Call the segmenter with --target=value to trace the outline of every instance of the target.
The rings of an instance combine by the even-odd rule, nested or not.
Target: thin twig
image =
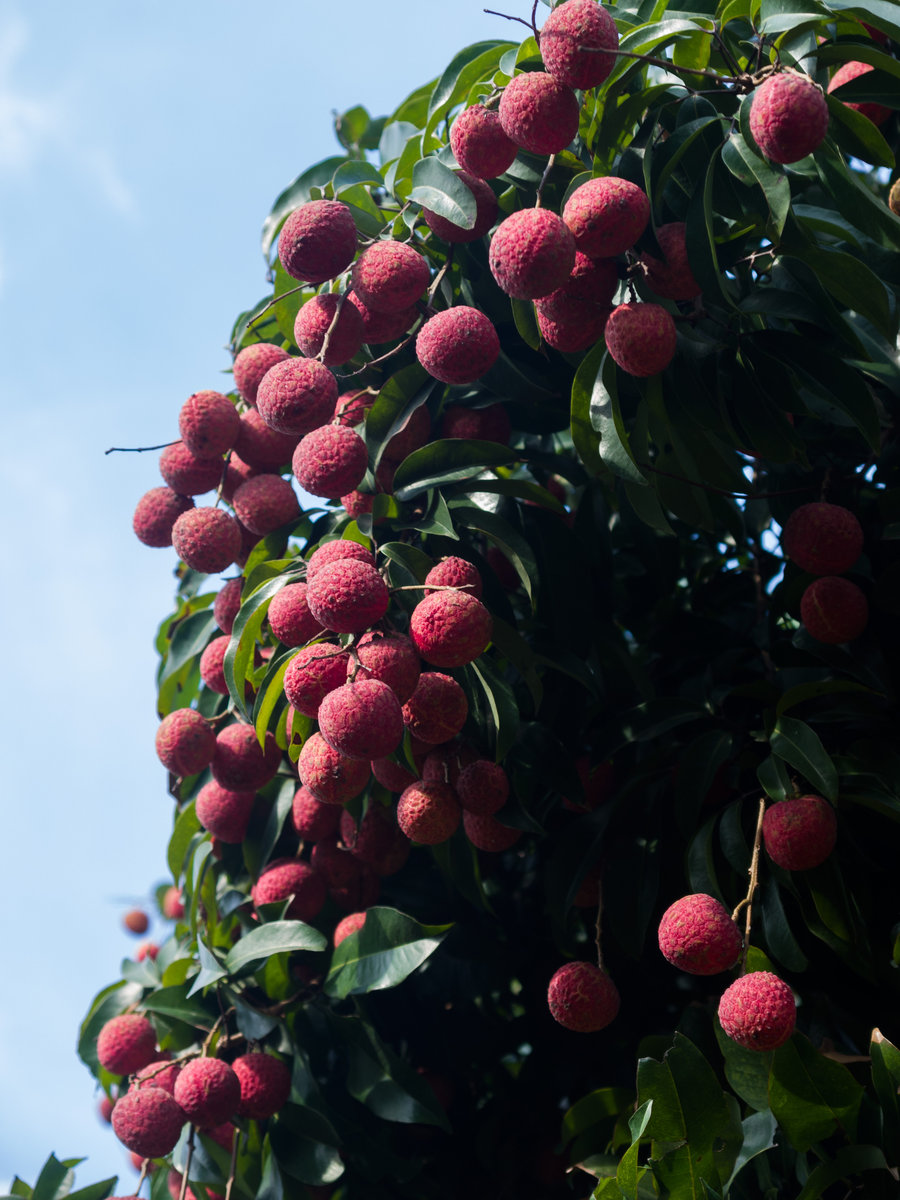
[[[261,309],[248,323],[246,327],[245,335],[261,317],[283,299],[305,289],[309,284],[301,284],[293,288],[276,296]],[[232,353],[236,353],[232,344]]]
[[[598,894],[597,912],[595,924],[595,945],[597,953],[597,965],[600,970],[604,970],[604,963],[602,949],[602,918],[603,906],[602,879],[598,878],[597,888]]]
[[[535,208],[541,208],[542,192],[550,172],[555,163],[556,155],[551,153],[543,173],[537,189]]]
[[[191,1124],[189,1130],[187,1145],[187,1154],[184,1169],[182,1176],[179,1196],[179,1200],[184,1200],[188,1189],[188,1183],[189,1173],[193,1155],[195,1134],[195,1126]]]
[[[758,885],[758,871],[762,837],[763,822],[766,806],[765,797],[760,797],[759,806],[752,856],[749,871],[749,883],[747,895],[741,900],[732,913],[732,920],[736,921],[742,909],[746,909],[744,944],[741,961],[741,974],[746,974],[752,919],[752,906],[754,895]]]
[[[316,356],[317,361],[324,364],[325,359],[341,315],[346,298],[346,294],[342,293],[338,299],[334,315],[327,330],[321,347],[319,352]]]
[[[231,1195],[236,1173],[236,1167],[239,1142],[242,1135],[241,1131],[235,1128],[232,1139],[232,1147],[231,1160],[229,1174],[226,1186],[225,1200],[231,1200]]]
[[[177,439],[174,441],[153,446],[131,447],[126,448],[120,447],[111,447],[104,452],[105,455],[115,452],[132,452],[137,453],[160,450],[172,445],[178,444],[181,439]]]
[[[811,485],[771,492],[756,492],[730,491],[696,481],[658,468],[648,463],[638,462],[638,466],[643,469],[659,475],[679,481],[688,485],[711,493],[733,498],[746,498],[751,500],[772,498],[811,491]]]

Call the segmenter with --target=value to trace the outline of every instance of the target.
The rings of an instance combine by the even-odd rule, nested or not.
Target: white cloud
[[[56,134],[60,123],[54,100],[30,95],[16,87],[15,68],[26,48],[28,40],[28,30],[24,20],[14,15],[0,27],[0,172],[7,174],[24,174],[30,169],[49,140]]]

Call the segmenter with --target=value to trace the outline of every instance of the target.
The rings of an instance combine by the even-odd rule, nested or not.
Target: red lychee
[[[498,113],[476,104],[460,112],[450,128],[450,145],[455,158],[462,170],[473,176],[483,179],[491,179],[503,174],[513,162],[518,152],[518,146],[503,130]]]
[[[515,144],[532,153],[543,155],[557,154],[568,146],[578,133],[580,106],[573,90],[546,72],[527,72],[514,77],[505,87],[499,103],[498,113],[502,129]]]
[[[140,935],[146,932],[149,926],[149,919],[145,911],[139,909],[132,909],[125,913],[122,919],[123,926],[129,932],[136,935]]]
[[[465,693],[454,678],[438,672],[423,672],[413,694],[403,707],[403,720],[412,735],[425,743],[436,746],[458,735],[464,724],[469,711]]]
[[[167,888],[163,896],[161,903],[161,910],[164,917],[169,920],[179,920],[184,916],[185,910],[180,888],[173,885]]]
[[[566,201],[562,217],[574,236],[576,248],[591,258],[612,258],[632,247],[647,227],[650,215],[649,199],[641,188],[625,179],[610,176],[591,179],[574,190]]]
[[[492,815],[501,809],[506,802],[509,794],[509,783],[505,770],[498,764],[482,758],[471,763],[462,770],[456,783],[456,789],[461,805],[470,812],[482,815]]]
[[[230,635],[236,617],[240,607],[243,580],[241,576],[228,580],[218,593],[213,605],[213,613],[216,624],[223,633]]]
[[[377,393],[371,387],[344,392],[339,395],[335,405],[333,416],[334,421],[343,425],[354,427],[362,423],[377,398]]]
[[[371,866],[380,877],[396,873],[406,861],[409,853],[409,842],[398,827],[393,808],[372,802],[358,823],[347,809],[341,813],[340,832],[342,842],[355,857]]]
[[[783,552],[802,570],[817,576],[840,575],[854,565],[863,547],[863,530],[856,516],[847,508],[825,502],[814,502],[802,506],[793,511],[784,525],[781,541]]]
[[[142,962],[146,959],[155,960],[159,952],[159,945],[150,940],[144,940],[137,948],[135,955],[136,962]]]
[[[429,374],[441,382],[454,385],[469,384],[480,378],[495,364],[500,353],[500,342],[495,328],[490,319],[477,309],[462,304],[436,314],[422,326],[416,338],[416,355],[419,362]]]
[[[366,249],[354,265],[351,278],[353,290],[371,311],[392,313],[408,308],[416,302],[428,286],[430,275],[427,260],[408,243],[385,239],[374,242]]]
[[[692,274],[686,251],[686,225],[682,222],[672,222],[658,227],[655,232],[659,247],[663,254],[663,261],[646,251],[641,257],[647,283],[658,296],[677,301],[689,300],[700,294],[701,288]]]
[[[361,912],[350,913],[339,921],[334,931],[333,938],[333,943],[335,948],[351,934],[357,932],[365,924],[366,912]]]
[[[286,900],[293,895],[284,918],[305,921],[313,920],[322,909],[326,898],[326,885],[323,876],[310,864],[294,859],[286,859],[273,862],[265,869],[251,889],[251,895],[254,903],[257,907]]]
[[[354,429],[344,425],[326,424],[310,432],[301,440],[294,453],[292,463],[293,473],[302,488],[311,495],[334,500],[356,488],[365,475],[368,463],[368,454],[365,442]]]
[[[340,753],[350,758],[370,760],[391,754],[401,741],[403,730],[403,713],[394,691],[385,683],[376,679],[364,679],[357,682],[349,682],[331,692],[323,699],[318,715],[320,731],[327,742]]]
[[[237,488],[233,498],[233,507],[238,518],[247,529],[261,537],[286,524],[298,520],[301,511],[298,499],[290,483],[281,476],[273,474],[258,474]]]
[[[338,907],[347,912],[368,908],[377,901],[380,884],[378,877],[369,866],[353,856],[349,851],[333,842],[322,841],[314,845],[311,857],[312,864],[327,878],[328,894]]]
[[[157,1054],[155,1029],[146,1016],[133,1013],[113,1017],[102,1026],[97,1039],[97,1058],[103,1068],[115,1075],[127,1075],[139,1070],[153,1060]]]
[[[483,588],[481,576],[474,564],[458,556],[448,556],[431,568],[425,577],[425,583],[434,587],[455,587],[481,599]],[[426,588],[425,595],[432,595],[432,589]]]
[[[425,596],[414,609],[410,619],[410,635],[420,655],[431,665],[447,668],[458,667],[474,660],[484,651],[490,642],[493,625],[491,615],[481,601],[467,592],[441,590]]]
[[[336,837],[340,824],[342,810],[338,805],[321,800],[304,784],[296,791],[292,804],[292,824],[301,841],[315,842]],[[344,760],[350,762],[354,760]]]
[[[508,849],[522,837],[522,830],[504,825],[491,814],[473,812],[465,808],[462,813],[464,830],[469,841],[477,848],[485,852],[500,853]]]
[[[133,530],[140,541],[145,545],[155,548],[163,548],[172,545],[172,528],[177,518],[183,513],[194,507],[193,500],[187,496],[180,495],[167,486],[160,486],[150,490],[141,497],[136,507],[133,518]]]
[[[267,615],[270,628],[279,641],[288,647],[303,646],[323,631],[322,627],[310,612],[306,598],[307,585],[302,581],[284,587],[275,595],[270,603]]]
[[[243,399],[250,405],[255,407],[258,387],[262,379],[271,367],[287,358],[288,354],[284,348],[271,343],[259,342],[245,347],[236,355],[233,365],[233,373],[235,385]]]
[[[622,369],[632,375],[643,378],[655,375],[667,367],[674,357],[677,345],[677,335],[674,321],[670,313],[660,305],[649,303],[623,303],[613,309],[607,321],[604,334],[609,354]]]
[[[788,1041],[794,1029],[796,1017],[796,1005],[791,988],[773,973],[764,970],[743,975],[728,987],[719,1001],[718,1015],[721,1027],[729,1038],[748,1049],[762,1051],[774,1050]]]
[[[772,161],[783,164],[799,161],[818,148],[825,138],[829,121],[827,103],[821,88],[807,75],[791,70],[785,70],[768,77],[752,93],[749,120],[750,131],[761,152]]]
[[[547,344],[563,353],[577,353],[595,344],[603,335],[611,307],[607,305],[601,305],[568,294],[563,287],[536,301],[535,310],[538,327],[542,337]]]
[[[278,255],[284,270],[292,277],[308,283],[318,284],[334,278],[348,267],[355,255],[357,235],[353,217],[349,209],[339,201],[320,199],[303,204],[288,216],[278,236]]]
[[[504,445],[508,444],[511,433],[511,421],[503,403],[495,403],[481,408],[474,408],[464,405],[451,405],[444,410],[441,420],[440,431],[441,438],[458,438],[472,440],[492,441]]]
[[[827,90],[829,94],[844,85],[874,70],[872,65],[859,61],[851,61],[843,64],[835,73],[830,80]],[[891,117],[892,109],[876,102],[854,101],[842,101],[849,107],[867,118],[878,127],[883,124]]]
[[[193,394],[184,403],[179,413],[178,424],[182,439],[191,454],[200,459],[218,457],[232,447],[237,437],[240,426],[239,414],[229,399],[217,391],[205,390]]]
[[[458,739],[454,739],[445,743],[430,747],[426,745],[427,752],[421,763],[421,777],[427,781],[447,782],[456,790],[461,773],[465,767],[477,761],[479,757],[476,751]]]
[[[334,643],[322,642],[304,648],[288,663],[283,680],[284,690],[292,706],[305,716],[316,717],[323,698],[331,691],[345,683],[350,660],[348,652]]]
[[[183,442],[179,441],[165,447],[160,455],[159,466],[160,472],[166,484],[177,494],[187,496],[196,496],[217,488],[222,477],[224,469],[224,462],[221,457],[200,459],[192,455]]]
[[[763,842],[768,855],[775,864],[788,871],[807,870],[820,865],[831,853],[836,843],[837,823],[834,809],[828,801],[818,795],[805,795],[778,802],[767,808],[763,820]]]
[[[174,1095],[174,1086],[181,1068],[181,1064],[163,1056],[154,1060],[133,1074],[129,1090],[154,1086],[161,1088]]]
[[[155,1158],[167,1156],[177,1143],[187,1118],[180,1106],[170,1093],[159,1087],[147,1087],[129,1091],[118,1099],[112,1113],[112,1127],[118,1139],[130,1150],[142,1158]]]
[[[358,666],[356,678],[377,678],[388,684],[394,691],[402,705],[413,693],[418,682],[421,666],[419,654],[410,638],[396,631],[372,631],[362,636],[356,646],[356,655]]]
[[[733,967],[740,957],[743,941],[739,927],[721,903],[709,895],[698,893],[683,897],[668,908],[661,919],[658,932],[660,950],[667,961],[689,973],[697,975],[712,975]]]
[[[245,837],[255,797],[254,791],[232,791],[211,780],[198,793],[195,804],[196,815],[202,826],[221,842],[228,844],[240,844]]]
[[[430,437],[432,425],[429,411],[424,405],[420,405],[407,415],[403,424],[392,436],[386,444],[383,451],[384,459],[389,459],[396,465],[414,451],[427,443]]]
[[[264,1120],[278,1112],[289,1100],[291,1089],[291,1070],[284,1061],[266,1053],[247,1053],[236,1058],[232,1065],[240,1083],[240,1103],[237,1115],[252,1119]]]
[[[472,229],[466,229],[437,214],[426,208],[423,209],[423,216],[428,227],[441,238],[449,243],[464,243],[477,240],[484,236],[493,225],[497,217],[498,207],[496,196],[490,186],[483,180],[464,171],[458,171],[458,176],[474,196],[476,203],[476,218]]]
[[[564,965],[552,976],[548,990],[548,1002],[551,1013],[555,1020],[566,1028],[578,1032],[594,1032],[607,1026],[618,1013],[620,1001],[618,990],[606,972],[600,968],[588,962],[576,961]]]
[[[190,1121],[201,1129],[218,1125],[234,1116],[241,1101],[241,1084],[233,1068],[219,1058],[202,1057],[188,1062],[182,1067],[175,1085],[174,1097]]]
[[[547,296],[566,282],[575,263],[575,241],[567,224],[555,213],[547,209],[530,208],[514,212],[499,224],[491,240],[489,254],[490,270],[501,289],[512,298],[530,299]]]
[[[540,32],[539,45],[544,64],[548,73],[569,87],[584,90],[598,86],[607,78],[614,67],[619,40],[615,23],[605,8],[595,0],[570,0],[557,6],[549,15]]]
[[[241,550],[241,531],[233,517],[223,510],[210,507],[191,508],[176,519],[172,529],[172,544],[179,556],[186,565],[201,573],[211,574],[223,571],[235,562]]]
[[[215,692],[222,695],[228,695],[228,688],[224,672],[224,658],[230,644],[230,636],[224,635],[212,640],[206,647],[201,656],[199,666],[201,678],[206,687]]]
[[[213,777],[223,788],[239,792],[254,791],[264,786],[276,773],[281,761],[281,752],[272,733],[267,731],[265,735],[264,747],[260,745],[255,728],[242,722],[236,722],[221,730],[217,737],[215,753],[211,765]]]
[[[111,1122],[112,1113],[116,1100],[116,1095],[109,1096],[105,1094],[101,1096],[98,1105],[98,1114],[102,1120],[108,1124]]]
[[[393,793],[399,793],[412,783],[416,782],[418,776],[405,766],[389,757],[372,760],[371,767],[376,780]]]
[[[419,781],[406,788],[398,799],[397,816],[399,827],[410,840],[425,845],[435,845],[446,841],[456,830],[460,822],[461,812],[457,797],[452,787],[445,783]]]
[[[247,464],[232,450],[226,465],[221,491],[222,496],[228,503],[232,502],[235,493],[240,486],[249,479],[259,473],[258,469]],[[272,431],[268,432],[277,437],[283,437]],[[245,428],[241,425],[241,435]],[[264,428],[269,428],[263,424]]]
[[[236,455],[254,471],[268,471],[279,470],[289,461],[300,435],[282,433],[268,424],[255,408],[241,414],[241,427],[232,457]],[[291,412],[289,388],[284,389],[288,394],[277,410]],[[289,359],[287,363],[304,362],[308,360]],[[278,363],[273,370],[287,364]],[[323,415],[321,420],[327,419],[327,415]],[[309,427],[315,427],[316,420]]]
[[[320,731],[311,735],[303,745],[297,764],[299,777],[303,785],[322,803],[330,805],[341,805],[360,794],[368,782],[370,775],[370,767],[368,762],[360,758],[349,757],[331,746]]]
[[[410,329],[419,316],[418,306],[414,304],[400,310],[389,312],[378,312],[370,309],[356,293],[352,291],[348,293],[348,298],[363,319],[363,339],[366,345],[376,345],[391,341],[401,336]]]
[[[299,309],[294,325],[294,339],[302,354],[311,358],[318,358],[328,335],[328,345],[324,355],[320,360],[326,367],[347,362],[358,352],[364,341],[364,328],[362,315],[349,299],[332,293],[313,296]],[[340,304],[340,314],[336,315]]]
[[[213,728],[202,714],[190,708],[175,709],[163,718],[157,730],[155,741],[156,753],[165,767],[176,776],[186,777],[202,771],[211,763],[216,747],[216,736]]]
[[[868,622],[868,605],[865,595],[858,586],[846,579],[836,576],[826,576],[816,579],[805,591],[801,599],[801,618],[809,634],[817,640],[827,644],[837,644],[851,641],[860,636]]]
[[[317,573],[325,566],[339,559],[353,558],[374,567],[376,561],[375,556],[370,548],[360,543],[350,539],[339,538],[332,541],[321,543],[310,557],[307,563],[307,583],[311,582]]]
[[[280,433],[300,437],[321,426],[330,419],[338,394],[338,387],[334,376],[327,367],[312,358],[292,357],[274,365],[260,383],[257,395],[258,413],[270,428]],[[247,458],[238,445],[238,453]]]
[[[384,616],[389,606],[389,595],[387,587],[376,568],[355,558],[342,558],[328,564],[308,579],[307,599],[310,610],[318,621],[327,629],[340,633],[358,632],[369,628]]]

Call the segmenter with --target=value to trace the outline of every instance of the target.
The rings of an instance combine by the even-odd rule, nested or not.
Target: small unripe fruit
[[[216,747],[216,734],[208,721],[196,710],[185,708],[175,710],[162,719],[157,730],[155,741],[156,752],[163,765],[175,775],[184,777],[195,774],[205,769],[211,763]]]
[[[190,1121],[201,1129],[218,1125],[232,1117],[241,1101],[241,1084],[235,1072],[226,1062],[216,1058],[202,1057],[188,1062],[182,1067],[175,1084],[174,1097]]]
[[[673,360],[677,345],[677,336],[674,320],[668,311],[660,305],[648,303],[625,303],[614,308],[606,323],[605,340],[610,355],[623,370],[634,376],[645,378],[659,373]]]
[[[266,1053],[248,1053],[236,1058],[232,1065],[240,1083],[240,1103],[237,1115],[253,1119],[264,1120],[278,1112],[288,1101],[291,1090],[291,1071],[284,1061]]]
[[[568,146],[578,133],[580,106],[574,91],[549,74],[542,72],[527,72],[514,77],[505,87],[499,103],[498,113],[503,131],[517,145],[535,154],[546,155],[557,154]]]
[[[783,551],[795,564],[808,573],[819,576],[842,574],[853,566],[863,549],[863,530],[856,516],[847,508],[825,502],[814,502],[802,506],[792,512],[784,526],[781,541]]]
[[[607,78],[615,65],[618,33],[613,19],[597,0],[569,0],[564,4],[558,5],[549,15],[540,32],[539,45],[546,70],[555,78],[572,88],[584,90],[598,86]]]
[[[740,957],[743,939],[739,928],[721,903],[709,895],[699,893],[686,896],[677,901],[666,910],[659,925],[658,935],[660,950],[667,961],[689,973],[699,975],[712,975],[733,967]]]
[[[763,820],[763,843],[769,856],[775,864],[788,871],[807,870],[820,865],[833,851],[837,836],[837,823],[834,809],[828,801],[818,795],[806,795],[778,802],[767,808]]]
[[[355,256],[357,235],[354,221],[350,210],[338,201],[323,199],[308,202],[292,212],[283,225],[278,238],[278,255],[284,270],[292,277],[308,283],[317,284],[334,278],[349,266]]]
[[[422,326],[416,338],[416,357],[427,372],[441,382],[453,385],[469,384],[482,377],[495,364],[500,353],[500,343],[495,327],[488,317],[475,308],[459,305],[436,314]]]
[[[548,987],[548,1005],[555,1020],[566,1028],[578,1032],[594,1032],[607,1026],[618,1013],[620,1001],[619,994],[613,982],[604,970],[588,962],[572,962],[563,966],[553,976]]]
[[[160,1087],[147,1087],[129,1091],[118,1099],[112,1113],[112,1126],[117,1138],[130,1150],[142,1158],[156,1158],[168,1155],[177,1143],[187,1118],[180,1106],[171,1094]]]
[[[97,1039],[97,1056],[101,1066],[112,1074],[127,1075],[139,1070],[156,1057],[156,1034],[153,1026],[147,1018],[139,1014],[122,1014],[107,1021],[102,1027]]]
[[[455,158],[462,170],[480,179],[491,179],[503,174],[513,162],[519,148],[503,130],[498,113],[477,103],[461,112],[450,128],[450,144]]]
[[[577,249],[591,258],[611,258],[631,248],[644,232],[650,217],[649,199],[641,188],[627,180],[616,177],[608,176],[591,179],[574,190],[564,205],[562,217],[574,236]]]
[[[827,103],[820,87],[807,75],[788,70],[770,76],[759,85],[752,94],[749,122],[750,131],[761,152],[773,162],[788,164],[799,161],[818,148],[825,138],[829,121]]]
[[[806,589],[801,599],[801,618],[809,634],[817,640],[827,644],[838,644],[851,641],[860,636],[868,622],[868,605],[865,595],[860,588],[849,580],[836,576],[825,576],[817,579]]]
[[[744,975],[731,984],[721,997],[718,1012],[720,1024],[727,1036],[740,1045],[752,1050],[765,1051],[776,1049],[788,1041],[794,1029],[796,1017],[796,1004],[790,986],[770,972],[762,971]]]
[[[558,215],[547,209],[530,208],[514,212],[500,223],[491,240],[489,255],[490,270],[499,286],[505,293],[514,298],[533,299],[548,295],[566,282],[575,263],[575,242],[569,227]]]

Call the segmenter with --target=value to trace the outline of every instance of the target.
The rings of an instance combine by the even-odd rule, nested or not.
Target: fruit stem
[[[537,6],[537,0],[535,0],[531,22],[523,18],[503,13],[496,10],[483,9],[483,13],[490,15],[495,15],[499,17],[525,25],[528,28],[537,36],[537,31],[535,25],[535,17]]]
[[[192,1123],[189,1128],[189,1132],[187,1142],[187,1151],[181,1181],[179,1200],[185,1200],[188,1184],[190,1170],[194,1147],[195,1132],[195,1128]]]
[[[537,188],[536,197],[535,208],[540,208],[542,201],[542,193],[549,174],[555,164],[556,154],[550,154],[547,164],[543,172],[541,179]]]
[[[139,453],[163,449],[178,443],[176,441],[153,446],[129,447],[110,447],[103,454],[107,455],[114,452],[132,452]]]
[[[245,333],[249,331],[256,322],[268,311],[282,300],[289,296],[302,291],[310,285],[306,284],[301,284],[293,288],[276,296],[261,309],[252,319],[248,324],[246,328]],[[236,355],[237,351],[232,344],[232,353]]]
[[[603,906],[602,877],[597,882],[597,894],[598,898],[596,919],[595,926],[595,943],[597,954],[597,965],[600,970],[605,970],[604,965],[602,949],[602,920]]]
[[[232,1190],[236,1174],[236,1166],[239,1143],[242,1135],[240,1130],[235,1129],[233,1134],[232,1141],[231,1161],[224,1200],[231,1200]]]
[[[323,364],[342,312],[346,299],[346,294],[341,292],[336,306],[334,315],[327,330],[321,347],[319,353],[316,357],[317,361]]]
[[[437,273],[428,290],[427,295],[427,303],[430,309],[435,295],[442,281],[453,262],[453,256],[454,248],[452,245],[447,254],[445,261]]]
[[[741,960],[741,975],[746,974],[752,919],[752,906],[754,894],[758,885],[758,873],[762,836],[763,820],[766,807],[765,797],[760,797],[752,856],[749,871],[750,879],[747,894],[743,900],[737,905],[732,914],[732,920],[736,921],[742,909],[746,908],[744,940],[744,945]]]

